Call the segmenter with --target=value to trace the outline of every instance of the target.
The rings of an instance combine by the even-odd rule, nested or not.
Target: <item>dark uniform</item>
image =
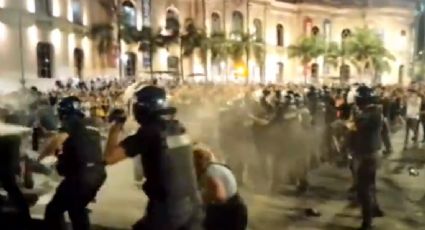
[[[57,171],[65,178],[58,187],[54,196],[46,208],[45,219],[47,229],[52,230],[59,230],[64,228],[64,212],[68,212],[74,230],[86,230],[90,229],[90,222],[86,207],[95,197],[98,191],[103,184],[106,178],[106,173],[102,155],[101,142],[100,133],[96,129],[86,126],[82,114],[61,115],[59,110],[62,121],[63,127],[60,131],[66,132],[69,136],[63,144],[62,152],[58,157]],[[64,99],[59,106],[61,110],[62,103],[78,103],[79,99],[71,97]]]
[[[31,218],[30,215],[28,204],[27,204],[23,194],[19,188],[16,181],[16,176],[19,172],[19,161],[20,153],[21,137],[18,135],[12,135],[8,136],[0,136],[0,147],[1,151],[0,158],[0,182],[2,187],[8,194],[9,198],[18,209],[19,221],[22,225],[15,229],[26,229],[29,227]],[[7,223],[1,222],[7,225],[8,221]]]
[[[352,133],[351,145],[354,155],[354,159],[356,167],[355,172],[356,172],[358,200],[361,204],[363,223],[361,229],[363,230],[370,229],[372,225],[372,218],[383,215],[378,205],[376,198],[376,173],[378,165],[378,152],[381,147],[381,131],[383,123],[382,112],[381,107],[374,104],[374,97],[370,89],[366,87],[362,87],[358,89],[359,95],[355,100],[361,110],[354,117],[354,121],[356,130]]]
[[[167,120],[161,117],[165,113],[170,115],[175,113],[175,109],[158,107],[164,103],[166,98],[165,91],[157,87],[149,86],[142,89],[136,94],[137,100],[134,106],[135,118],[142,126],[135,135],[130,136],[124,139],[120,145],[124,148],[127,156],[134,157],[140,154],[146,181],[143,186],[143,190],[149,199],[146,211],[145,216],[132,227],[136,230],[195,230],[202,229],[202,207],[200,195],[198,191],[196,177],[194,169],[192,149],[190,141],[186,135],[183,126],[177,120]]]

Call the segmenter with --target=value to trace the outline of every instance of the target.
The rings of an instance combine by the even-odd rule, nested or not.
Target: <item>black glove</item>
[[[111,123],[115,122],[118,123],[125,123],[127,119],[127,117],[124,110],[122,109],[113,109],[109,115],[108,120]]]

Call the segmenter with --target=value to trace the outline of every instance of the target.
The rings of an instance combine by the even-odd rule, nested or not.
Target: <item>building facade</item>
[[[88,76],[97,74],[95,56],[93,45],[87,33],[91,24],[106,20],[106,15],[95,1],[89,0],[0,0],[0,43],[2,48],[0,52],[0,92],[7,92],[19,88],[24,84],[28,86],[36,85],[40,88],[46,88],[52,86],[55,80],[78,76]]]
[[[170,18],[177,18],[182,26],[187,19],[193,19],[197,26],[205,29],[208,34],[223,32],[230,38],[232,31],[239,30],[262,38],[266,52],[264,60],[258,62],[252,57],[246,59],[245,68],[249,69],[249,82],[303,82],[303,68],[297,59],[288,58],[287,46],[296,43],[301,36],[314,33],[323,35],[328,41],[340,42],[343,36],[358,27],[367,26],[377,31],[386,46],[397,59],[391,62],[391,72],[384,74],[381,79],[383,83],[393,83],[408,81],[408,70],[411,64],[414,45],[415,0],[384,0],[352,1],[334,0],[330,1],[252,0],[115,0],[120,6],[120,13],[125,16],[126,23],[132,24],[140,30],[144,26],[165,30]],[[139,76],[149,72],[150,59],[148,54],[140,52],[136,45],[127,45],[121,40],[121,54],[113,56],[108,66],[102,65],[96,49],[97,44],[89,38],[88,31],[92,25],[111,21],[111,17],[98,2],[102,0],[0,0],[0,43],[2,43],[0,69],[0,93],[21,87],[23,83],[28,86],[35,85],[42,89],[51,86],[55,80],[73,77],[91,78],[105,75],[118,76],[117,67],[120,59],[122,63],[122,76],[133,75]],[[230,60],[218,62],[212,61],[210,52],[204,65],[198,55],[183,60],[184,75],[202,75],[206,66],[209,80],[222,81],[235,78],[238,66]],[[179,45],[158,49],[152,57],[154,71],[179,71]],[[321,57],[311,63],[317,76],[321,80],[331,77],[337,77],[344,68],[327,66]],[[356,77],[355,69],[349,67],[350,76]]]
[[[343,0],[319,1],[305,0],[301,1],[289,0],[202,0],[198,1],[178,0],[156,0],[154,4],[152,0],[142,0],[133,3],[142,15],[142,24],[158,28],[165,28],[168,17],[177,17],[182,25],[188,18],[194,18],[198,27],[205,28],[208,34],[223,31],[230,38],[232,31],[239,30],[261,37],[264,41],[266,53],[263,63],[258,63],[251,56],[245,65],[249,70],[249,79],[253,82],[304,82],[303,68],[297,59],[289,59],[287,48],[290,44],[295,44],[300,37],[315,34],[321,34],[328,41],[340,42],[346,36],[357,28],[366,27],[373,29],[380,36],[388,50],[395,56],[397,60],[391,61],[391,71],[382,75],[379,80],[384,84],[405,83],[409,81],[408,71],[411,66],[414,49],[415,32],[414,28],[416,0],[365,0],[349,1]],[[314,71],[321,82],[328,78],[338,78],[341,72],[348,72],[352,80],[357,81],[358,74],[353,66],[341,66],[337,67],[327,66],[322,57],[312,63],[308,73],[310,77]],[[209,79],[219,80],[232,78],[236,69],[236,64],[230,61],[215,63],[209,57],[206,65]],[[169,48],[158,51],[154,56],[154,71],[166,71],[170,69],[170,56],[177,57],[178,51]],[[203,73],[203,65],[197,57],[184,61],[185,75]],[[143,62],[139,62],[138,68],[142,69]],[[359,79],[367,82],[371,79]]]

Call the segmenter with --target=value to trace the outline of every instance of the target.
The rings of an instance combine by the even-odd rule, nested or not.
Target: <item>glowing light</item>
[[[26,4],[27,10],[31,13],[35,13],[36,9],[35,0],[26,0]]]
[[[27,37],[29,38],[28,41],[33,45],[37,44],[39,37],[39,33],[38,29],[36,25],[33,25],[27,28]]]
[[[129,56],[126,54],[122,54],[121,56],[121,60],[125,63],[129,60]]]
[[[90,49],[90,41],[88,37],[86,35],[82,40],[82,46],[83,50],[88,52]]]
[[[56,48],[60,48],[61,46],[61,42],[62,44],[61,40],[62,38],[61,31],[59,29],[55,29],[51,31],[50,37],[51,41]]]
[[[1,22],[0,23],[0,41],[5,41],[7,37],[7,28],[5,24]]]
[[[0,0],[0,8],[4,8],[5,6],[5,0]]]
[[[245,64],[243,63],[237,63],[236,65],[235,63],[234,70],[234,74],[239,77],[246,77],[248,76],[248,72]]]
[[[67,13],[67,17],[68,21],[73,22],[73,3],[72,1],[74,0],[68,0]]]
[[[59,17],[61,15],[61,11],[60,0],[54,0],[53,2],[52,13],[54,17]]]

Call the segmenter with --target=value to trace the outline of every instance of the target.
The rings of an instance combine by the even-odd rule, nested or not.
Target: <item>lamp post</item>
[[[21,71],[21,75],[20,82],[22,86],[22,88],[25,88],[26,83],[25,72],[24,56],[23,51],[24,47],[23,46],[23,40],[22,23],[22,13],[20,13],[19,16],[19,42],[20,50],[19,48],[20,57]]]

